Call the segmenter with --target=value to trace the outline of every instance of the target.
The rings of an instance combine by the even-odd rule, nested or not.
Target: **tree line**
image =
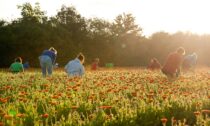
[[[95,57],[100,58],[100,64],[103,65],[106,63],[113,63],[117,66],[146,66],[151,58],[156,57],[163,64],[169,52],[173,51],[177,48],[181,46],[186,49],[186,54],[194,52],[198,53],[199,64],[209,65],[210,61],[208,58],[208,54],[210,54],[210,35],[198,35],[196,34],[179,32],[172,34],[165,32],[157,32],[148,37],[143,36],[143,29],[135,23],[135,18],[132,14],[128,13],[119,14],[113,21],[109,21],[98,18],[94,18],[88,19],[84,17],[72,6],[68,7],[63,5],[54,17],[47,17],[45,12],[40,7],[39,3],[36,3],[34,7],[29,3],[25,3],[17,7],[21,10],[21,18],[15,19],[9,22],[2,20],[0,22],[0,67],[8,67],[13,61],[15,57],[21,56],[24,61],[28,61],[33,68],[39,66],[38,57],[44,49],[46,49],[52,46],[57,49],[58,53],[57,62],[62,66],[66,64],[69,60],[74,58],[81,51],[86,57],[86,64],[90,64]]]

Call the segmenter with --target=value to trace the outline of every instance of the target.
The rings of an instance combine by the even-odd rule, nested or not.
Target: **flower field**
[[[68,78],[64,72],[58,71],[54,72],[52,77],[48,78],[44,78],[41,76],[41,72],[27,72],[20,74],[13,74],[5,72],[0,72],[0,126],[45,126],[49,125],[56,126],[80,126],[78,125],[87,126],[160,126],[164,125],[171,126],[183,126],[187,125],[192,126],[210,126],[210,75],[207,70],[199,70],[195,73],[189,73],[182,75],[176,82],[168,82],[165,76],[158,71],[154,72],[142,69],[114,69],[112,70],[104,70],[93,72],[89,70],[83,78]]]

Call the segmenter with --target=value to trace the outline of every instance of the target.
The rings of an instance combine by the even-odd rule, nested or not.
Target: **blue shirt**
[[[45,55],[45,56],[49,56],[51,59],[53,64],[54,64],[56,59],[56,55],[53,51],[45,50],[44,50],[42,54],[42,56]]]
[[[30,67],[29,64],[29,62],[27,62],[23,64],[24,69],[26,69]]]
[[[84,75],[85,71],[84,66],[83,66],[78,58],[75,59],[70,61],[69,61],[67,65],[65,67],[66,72],[67,70],[68,75],[73,76],[80,76]]]
[[[197,57],[193,55],[189,55],[185,57],[184,60],[188,61],[190,66],[196,65]]]

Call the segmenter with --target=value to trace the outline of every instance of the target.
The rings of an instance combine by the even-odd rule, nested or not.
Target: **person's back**
[[[182,55],[176,52],[174,52],[170,54],[169,55],[162,69],[163,71],[168,73],[173,74],[177,72],[177,70],[180,66],[183,58]]]
[[[24,69],[28,69],[30,66],[29,67],[29,62],[25,62],[23,65]]]
[[[16,58],[14,63],[11,64],[10,68],[11,72],[17,73],[18,72],[23,72],[24,70],[23,63],[22,65],[22,60],[19,56],[18,58]]]
[[[53,67],[55,63],[57,55],[57,50],[56,50],[52,47],[50,47],[49,50],[44,50],[40,56],[39,57],[40,64],[42,71],[43,78],[44,77],[48,76],[46,75],[51,76],[53,71]]]
[[[81,53],[77,58],[68,62],[68,63],[65,67],[65,69],[69,76],[80,76],[84,75],[85,70],[83,65],[82,64],[84,61],[84,57]],[[81,55],[83,56],[80,56]]]
[[[152,68],[155,69],[160,69],[161,68],[161,64],[157,61],[156,61],[152,64]]]
[[[149,67],[148,65],[148,69],[152,70],[156,70],[161,68],[161,64],[159,62],[156,58],[153,58],[150,62]]]
[[[197,58],[197,54],[196,53],[192,53],[194,54],[188,55],[184,58],[182,66],[183,66],[183,69],[188,70],[196,65]]]
[[[48,50],[44,50],[42,54],[42,55],[49,56],[51,59],[53,64],[54,64],[56,57],[56,53],[52,51]]]

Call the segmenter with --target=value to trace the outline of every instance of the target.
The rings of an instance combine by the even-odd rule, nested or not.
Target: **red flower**
[[[167,118],[162,118],[161,121],[164,125],[167,121]]]

